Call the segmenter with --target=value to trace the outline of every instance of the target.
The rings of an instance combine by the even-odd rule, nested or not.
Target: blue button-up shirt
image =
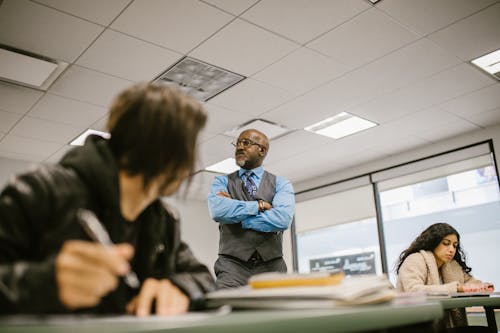
[[[225,224],[240,223],[244,229],[251,229],[263,232],[273,232],[286,230],[291,224],[293,218],[295,205],[293,188],[290,182],[286,179],[276,175],[276,184],[275,193],[272,203],[272,209],[259,212],[257,201],[244,201],[228,198],[216,194],[222,191],[228,192],[228,175],[215,176],[208,197],[208,206],[211,217],[214,221]],[[251,178],[258,188],[262,179],[264,172],[263,167],[259,167],[252,170],[253,174]],[[239,176],[242,180],[246,169],[239,169]]]

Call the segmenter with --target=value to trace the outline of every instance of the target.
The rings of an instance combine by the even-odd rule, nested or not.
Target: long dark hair
[[[165,188],[171,183],[175,181],[183,171],[193,173],[197,156],[196,145],[198,135],[205,124],[207,116],[200,103],[175,89],[164,85],[147,83],[141,83],[132,86],[121,93],[115,100],[111,107],[107,125],[111,135],[109,142],[112,151],[118,163],[119,168],[132,175],[143,174],[145,188],[156,176],[165,175],[165,179],[160,188]]]
[[[456,235],[458,242],[455,255],[453,259],[457,261],[462,268],[464,272],[469,273],[472,269],[466,265],[466,259],[460,244],[460,236],[457,230],[447,223],[435,223],[427,228],[413,241],[409,247],[400,254],[398,262],[396,266],[396,273],[398,273],[401,266],[408,256],[421,250],[432,251],[439,245],[445,236],[452,234]]]

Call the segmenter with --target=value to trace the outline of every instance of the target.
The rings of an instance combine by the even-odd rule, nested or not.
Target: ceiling
[[[29,162],[56,161],[69,149],[68,143],[87,128],[103,129],[108,105],[117,93],[134,82],[151,80],[186,55],[248,77],[206,103],[209,121],[200,141],[200,169],[233,155],[232,139],[223,133],[256,117],[275,122],[290,129],[289,133],[271,141],[265,168],[286,177],[295,183],[499,123],[500,119],[500,83],[468,63],[471,59],[500,48],[500,0],[383,0],[374,5],[366,0],[194,0],[4,0],[0,6],[0,43],[70,63],[68,69],[44,92],[0,82],[0,156]],[[337,140],[304,131],[303,127],[345,111],[378,123],[377,127]],[[188,197],[204,199],[214,174],[200,172],[194,179]]]

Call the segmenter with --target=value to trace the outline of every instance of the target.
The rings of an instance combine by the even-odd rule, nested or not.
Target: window
[[[394,269],[400,253],[426,228],[433,223],[446,222],[453,226],[461,234],[461,244],[466,256],[467,263],[472,269],[472,273],[476,278],[500,285],[500,266],[491,264],[492,254],[500,251],[498,240],[500,236],[500,197],[498,180],[492,158],[490,153],[470,158],[389,179],[378,183],[380,205],[382,210],[382,219],[390,280],[395,284],[396,278]]]

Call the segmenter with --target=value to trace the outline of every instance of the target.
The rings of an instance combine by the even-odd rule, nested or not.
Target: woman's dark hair
[[[452,234],[456,235],[458,242],[455,255],[453,259],[457,261],[465,272],[469,273],[472,269],[467,266],[465,261],[466,259],[460,244],[460,236],[457,230],[447,223],[435,223],[426,229],[413,241],[409,247],[400,254],[398,262],[396,266],[396,273],[398,273],[401,266],[408,256],[421,250],[432,251],[439,245],[445,236]]]
[[[196,149],[197,138],[200,131],[205,125],[207,116],[200,103],[173,88],[158,84],[140,83],[127,89],[118,95],[111,107],[107,127],[111,135],[109,142],[111,150],[116,158],[119,168],[131,175],[141,174],[144,178],[144,187],[147,187],[154,178],[163,174],[165,178],[160,190],[165,188],[186,172],[193,173],[197,156]]]

